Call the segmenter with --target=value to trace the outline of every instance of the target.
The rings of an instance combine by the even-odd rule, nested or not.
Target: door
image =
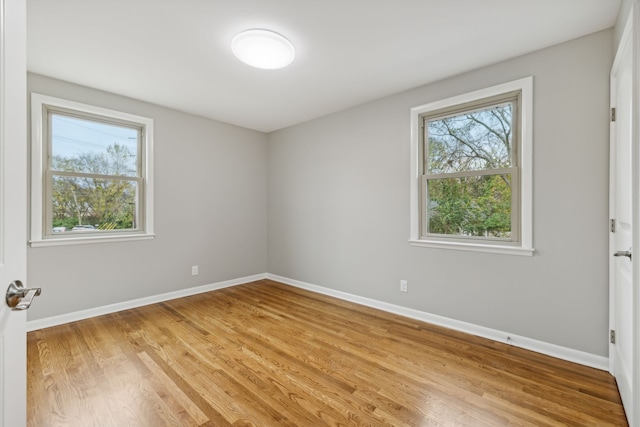
[[[20,427],[26,425],[26,311],[12,311],[5,302],[5,292],[11,280],[26,280],[26,230],[27,206],[26,167],[27,163],[26,83],[26,0],[0,0],[0,105],[0,427]]]
[[[636,47],[637,15],[639,11],[635,7],[632,11],[613,65],[611,77],[611,98],[612,114],[610,148],[610,212],[613,223],[610,235],[610,323],[612,332],[610,348],[610,369],[616,380],[630,426],[638,427],[638,408],[635,402],[639,397],[637,384],[638,366],[638,317],[638,259],[640,252],[638,245],[639,184],[638,165],[638,123],[638,85],[635,51]]]

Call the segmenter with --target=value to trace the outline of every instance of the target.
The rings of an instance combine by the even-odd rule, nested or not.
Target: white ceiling
[[[33,72],[104,90],[256,130],[269,132],[421,85],[611,27],[615,22],[621,0],[102,0],[28,0],[28,69]],[[287,37],[296,47],[297,56],[292,66],[279,70],[262,70],[249,67],[235,59],[230,50],[231,39],[239,32],[251,28],[271,29]]]

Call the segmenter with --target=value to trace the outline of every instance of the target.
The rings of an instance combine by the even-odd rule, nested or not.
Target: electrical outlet
[[[408,292],[408,282],[405,280],[401,280],[400,283],[400,291],[403,292]]]
[[[198,269],[198,265],[195,265],[191,267],[191,271],[193,276],[197,275],[199,274]]]

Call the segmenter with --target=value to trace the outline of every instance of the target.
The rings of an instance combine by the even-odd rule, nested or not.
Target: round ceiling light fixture
[[[239,60],[251,66],[263,69],[276,69],[285,67],[292,63],[295,57],[295,50],[292,44],[285,38],[279,34],[268,30],[260,29],[251,29],[240,33],[235,36],[232,41],[231,46],[232,51]]]

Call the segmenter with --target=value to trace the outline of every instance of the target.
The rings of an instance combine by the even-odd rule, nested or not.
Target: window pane
[[[113,179],[102,179],[54,175],[52,184],[53,188],[52,199],[52,223],[49,230],[54,233],[67,232],[78,232],[134,229],[138,227],[137,197],[138,185],[137,181]]]
[[[458,236],[479,236],[493,238],[511,238],[511,174],[489,175],[457,178],[435,179],[427,180],[427,221],[428,233]]]
[[[512,127],[512,103],[506,103],[488,108],[437,119],[427,120],[426,129],[428,149],[427,173],[433,174],[505,168],[511,167]]]
[[[51,134],[52,166],[53,170],[64,171],[71,171],[94,174],[128,176],[139,176],[137,156],[138,150],[139,130],[134,128],[99,122],[58,114],[51,114]]]

